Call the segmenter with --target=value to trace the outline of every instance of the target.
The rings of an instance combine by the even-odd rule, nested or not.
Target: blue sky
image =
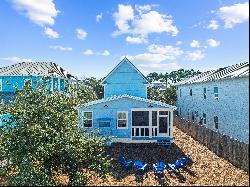
[[[0,0],[0,67],[6,66],[23,61],[53,61],[80,78],[94,76],[98,78],[105,76],[126,56],[146,75],[151,72],[169,72],[182,68],[204,71],[247,61],[249,57],[249,2],[245,0],[176,0],[134,1],[130,0],[124,1],[111,0],[107,1],[95,0],[76,0],[72,1],[64,0]]]

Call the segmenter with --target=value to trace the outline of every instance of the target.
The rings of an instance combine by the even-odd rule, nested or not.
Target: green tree
[[[16,99],[9,105],[0,105],[0,110],[2,114],[8,113],[12,115],[16,125],[7,124],[11,127],[7,129],[0,128],[0,153],[1,173],[7,180],[9,185],[54,185],[56,182],[54,178],[55,172],[61,172],[69,176],[69,185],[84,185],[88,182],[84,170],[92,170],[102,177],[105,177],[108,172],[110,164],[110,160],[105,151],[106,141],[106,137],[98,137],[92,132],[87,132],[78,128],[78,115],[76,107],[77,104],[88,101],[95,97],[91,90],[85,90],[83,86],[77,96],[66,96],[60,93],[56,93],[52,95],[42,88],[33,91],[28,85],[24,90],[18,91]]]
[[[91,78],[87,78],[83,80],[83,83],[86,85],[91,87],[96,95],[99,99],[103,98],[104,93],[104,89],[102,85],[101,84],[101,79],[98,79],[94,77],[89,77]]]

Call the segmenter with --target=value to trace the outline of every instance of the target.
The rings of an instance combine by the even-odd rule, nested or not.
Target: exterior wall
[[[147,86],[143,76],[139,74],[137,70],[135,68],[130,62],[124,61],[119,66],[119,67],[112,72],[107,79],[104,84],[104,98],[107,98],[115,95],[119,95],[126,94],[139,97],[146,98],[147,98]]]
[[[236,139],[244,142],[249,144],[249,78],[239,78],[214,81],[204,83],[200,83],[187,85],[182,85],[178,86],[177,91],[177,107],[178,115],[183,118],[191,120],[190,114],[188,118],[188,113],[192,113],[195,114],[195,111],[198,111],[198,116],[194,118],[199,122],[202,117],[203,113],[206,113],[206,126],[210,129],[232,137]],[[214,87],[218,87],[218,99],[214,99]],[[215,128],[214,123],[214,117],[218,115],[218,129]],[[204,99],[203,94],[203,88],[206,88],[206,99]],[[189,89],[192,89],[192,96],[189,95]]]
[[[2,101],[5,103],[9,103],[9,101],[14,100],[15,96],[15,93],[16,89],[23,89],[25,80],[31,80],[32,88],[34,89],[42,83],[42,76],[0,76],[0,81],[2,85],[0,92],[0,101]],[[48,90],[52,90],[52,83],[55,90],[63,92],[66,91],[65,88],[65,80],[63,79],[57,78],[53,78],[53,81],[51,77],[47,80],[46,87]]]
[[[132,114],[131,109],[134,108],[147,108],[150,104],[145,102],[135,100],[127,98],[121,98],[121,99],[103,103],[98,104],[86,107],[80,107],[79,110],[79,126],[83,128],[83,120],[82,116],[84,111],[92,111],[93,113],[93,127],[88,129],[92,130],[95,129],[99,129],[100,131],[100,135],[103,136],[111,135],[115,138],[120,138],[124,139],[127,138],[127,140],[131,139],[131,128],[132,126],[131,121],[132,123],[131,114]],[[128,113],[128,128],[124,129],[117,129],[117,111],[127,111]],[[99,127],[99,118],[112,118],[111,122],[110,127]],[[156,108],[165,108],[151,103],[152,107],[149,109]],[[161,137],[157,137],[152,139],[155,139],[153,140],[162,139],[170,139],[170,137],[166,137],[162,138]],[[149,140],[149,138],[143,137],[141,138],[134,138],[137,140]],[[104,106],[107,105],[107,107]]]

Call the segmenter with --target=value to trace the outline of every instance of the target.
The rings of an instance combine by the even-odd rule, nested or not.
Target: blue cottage
[[[72,92],[77,86],[77,78],[73,76],[56,64],[52,62],[23,62],[21,63],[13,64],[13,65],[0,68],[0,102],[8,103],[14,99],[15,95],[16,89],[23,89],[23,88],[27,81],[31,84],[32,88],[37,88],[41,83],[44,83],[46,77],[46,82],[45,82],[47,89],[54,93],[54,91],[57,91],[65,93]]]
[[[124,58],[104,79],[102,83],[104,87],[104,98],[87,103],[78,106],[79,116],[79,125],[81,128],[94,129],[98,129],[100,136],[112,136],[112,142],[133,143],[151,143],[156,142],[160,144],[170,144],[173,140],[173,112],[176,107],[162,102],[147,99],[147,89],[149,83],[143,74],[126,58]]]

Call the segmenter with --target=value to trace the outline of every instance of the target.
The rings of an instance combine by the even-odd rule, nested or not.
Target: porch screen
[[[149,111],[132,111],[132,126],[149,126]]]

